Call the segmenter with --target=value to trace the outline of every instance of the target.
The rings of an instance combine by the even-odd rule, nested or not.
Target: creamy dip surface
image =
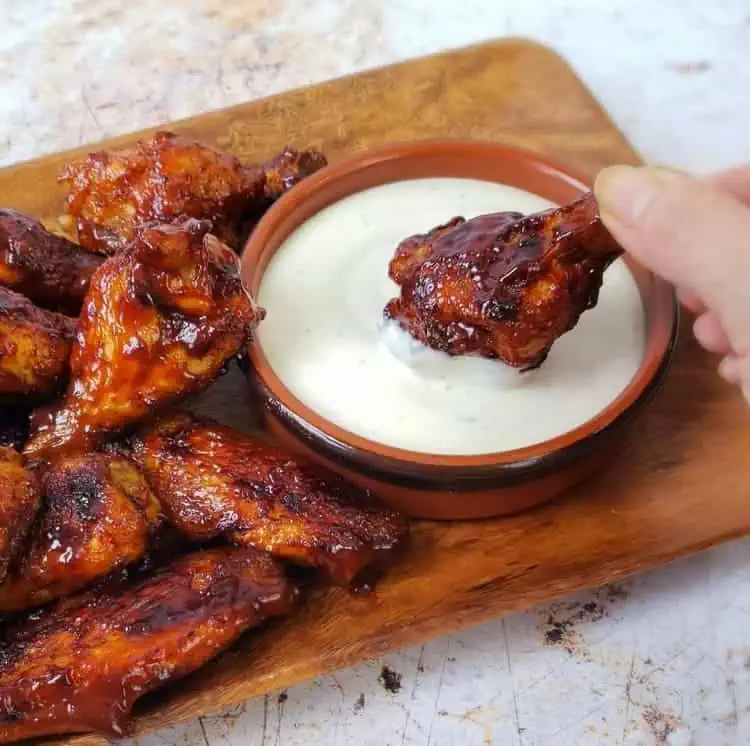
[[[624,264],[618,260],[606,272],[597,307],[584,313],[575,329],[558,339],[545,363],[535,371],[520,373],[497,361],[474,357],[452,357],[421,345],[394,324],[383,322],[383,309],[388,300],[398,294],[398,288],[387,276],[388,265],[400,240],[425,231],[458,215],[470,218],[480,214],[508,210],[530,213],[553,205],[540,197],[507,186],[470,179],[433,178],[396,182],[356,193],[322,210],[297,229],[277,251],[262,280],[257,300],[268,312],[258,331],[259,341],[274,372],[301,401],[327,419],[356,434],[390,446],[433,454],[474,455],[520,448],[556,437],[588,421],[616,398],[637,371],[645,348],[645,318],[637,286]]]

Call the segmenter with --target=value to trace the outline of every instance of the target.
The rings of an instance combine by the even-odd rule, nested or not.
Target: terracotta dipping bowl
[[[647,321],[647,343],[641,366],[624,391],[605,409],[583,425],[554,439],[516,450],[473,456],[444,456],[397,449],[360,437],[319,416],[295,397],[272,370],[259,343],[250,345],[251,378],[264,407],[266,424],[272,435],[283,445],[372,490],[383,501],[411,516],[439,519],[481,518],[517,512],[547,501],[601,469],[615,456],[626,426],[651,397],[667,371],[677,336],[678,308],[672,287],[630,261],[628,265],[639,287]],[[434,177],[462,177],[504,183],[538,195],[559,205],[574,200],[590,189],[585,179],[560,165],[531,153],[493,143],[470,141],[419,141],[372,150],[324,168],[292,189],[269,210],[250,237],[242,257],[243,276],[252,294],[257,295],[265,270],[277,249],[298,226],[323,208],[351,194],[378,185],[408,179]]]

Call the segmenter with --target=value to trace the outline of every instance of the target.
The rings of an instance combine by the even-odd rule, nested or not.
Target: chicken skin
[[[25,467],[22,456],[14,448],[0,447],[0,584],[5,580],[9,569],[22,547],[39,505],[40,499],[39,485],[36,475]]]
[[[582,313],[596,305],[605,270],[623,251],[601,223],[594,197],[590,194],[569,205],[529,216],[511,212],[479,216],[468,221],[458,217],[426,234],[410,237],[400,244],[389,268],[389,276],[401,287],[400,296],[387,303],[384,314],[423,344],[451,355],[476,355],[500,360],[513,367],[528,370],[541,366],[556,339],[576,325]]]
[[[210,220],[212,232],[237,251],[240,247],[242,227],[247,215],[280,195],[301,179],[325,165],[325,157],[315,151],[297,151],[289,148],[266,165],[245,167],[236,157],[186,137],[162,131],[137,143],[133,149],[117,151],[106,150],[95,152],[67,166],[59,179],[70,188],[66,209],[76,224],[79,243],[89,250],[109,254],[115,253],[135,238],[138,227],[153,221],[167,223],[183,217],[189,217]]]
[[[59,604],[19,619],[5,631],[0,642],[0,743],[57,734],[95,731],[117,738],[127,734],[131,711],[138,698],[196,670],[236,640],[243,631],[272,617],[290,613],[298,596],[278,565],[267,555],[244,548],[222,548],[190,554],[146,579],[128,583],[116,583],[63,600]]]
[[[257,439],[209,420],[178,413],[146,426],[119,447],[139,465],[162,505],[167,523],[194,540],[206,540],[222,534],[238,544],[250,545],[297,564],[318,568],[332,583],[360,589],[366,588],[388,567],[407,538],[407,523],[400,515],[375,505],[366,493],[331,476],[326,478],[308,467],[294,462],[289,455]]]
[[[49,457],[55,450],[85,450],[109,434],[134,423],[158,409],[205,388],[221,374],[227,362],[244,349],[263,314],[242,285],[237,255],[209,232],[209,222],[188,219],[180,224],[151,226],[142,230],[135,242],[103,264],[93,278],[79,321],[79,328],[70,359],[71,379],[63,401],[34,413],[26,454],[37,460]]]
[[[0,209],[0,285],[10,288],[24,295],[40,307],[74,316],[78,315],[91,278],[103,259],[60,236],[50,233],[37,221],[10,209]]]
[[[0,399],[6,404],[27,397],[48,398],[63,388],[67,377],[72,344],[77,321],[69,317],[39,308],[24,296],[0,285]]]
[[[43,605],[54,599],[69,595],[114,571],[141,560],[145,555],[151,537],[161,522],[160,507],[144,479],[132,463],[122,458],[103,454],[89,453],[60,460],[44,471],[41,478],[42,505],[33,528],[29,545],[0,588],[0,612],[12,612]]]

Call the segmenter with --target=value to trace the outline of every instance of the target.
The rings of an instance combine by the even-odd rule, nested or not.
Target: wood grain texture
[[[675,364],[662,391],[638,421],[620,461],[566,499],[520,516],[490,521],[447,524],[416,523],[410,552],[371,598],[353,598],[340,591],[314,592],[299,615],[254,634],[247,634],[233,649],[189,679],[143,704],[136,721],[137,732],[159,728],[437,635],[643,570],[750,532],[750,469],[742,460],[750,450],[750,429],[741,396],[715,376],[715,363],[683,333]],[[332,159],[375,144],[422,137],[455,136],[496,140],[544,152],[590,175],[611,162],[637,163],[637,156],[586,89],[562,60],[544,48],[522,41],[505,40],[367,73],[170,125],[255,160],[269,155],[285,144],[321,146]],[[3,203],[49,220],[61,212],[62,191],[54,181],[70,152],[15,166],[0,173]],[[258,421],[238,370],[234,370],[195,403],[195,407],[240,427],[252,428]],[[80,736],[56,742],[84,746],[106,743],[95,736]],[[135,139],[134,135],[112,141],[120,145]]]

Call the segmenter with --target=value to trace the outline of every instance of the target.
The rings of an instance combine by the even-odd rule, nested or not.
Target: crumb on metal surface
[[[381,670],[378,680],[387,692],[392,694],[396,694],[401,690],[402,675],[395,671],[384,665]]]

